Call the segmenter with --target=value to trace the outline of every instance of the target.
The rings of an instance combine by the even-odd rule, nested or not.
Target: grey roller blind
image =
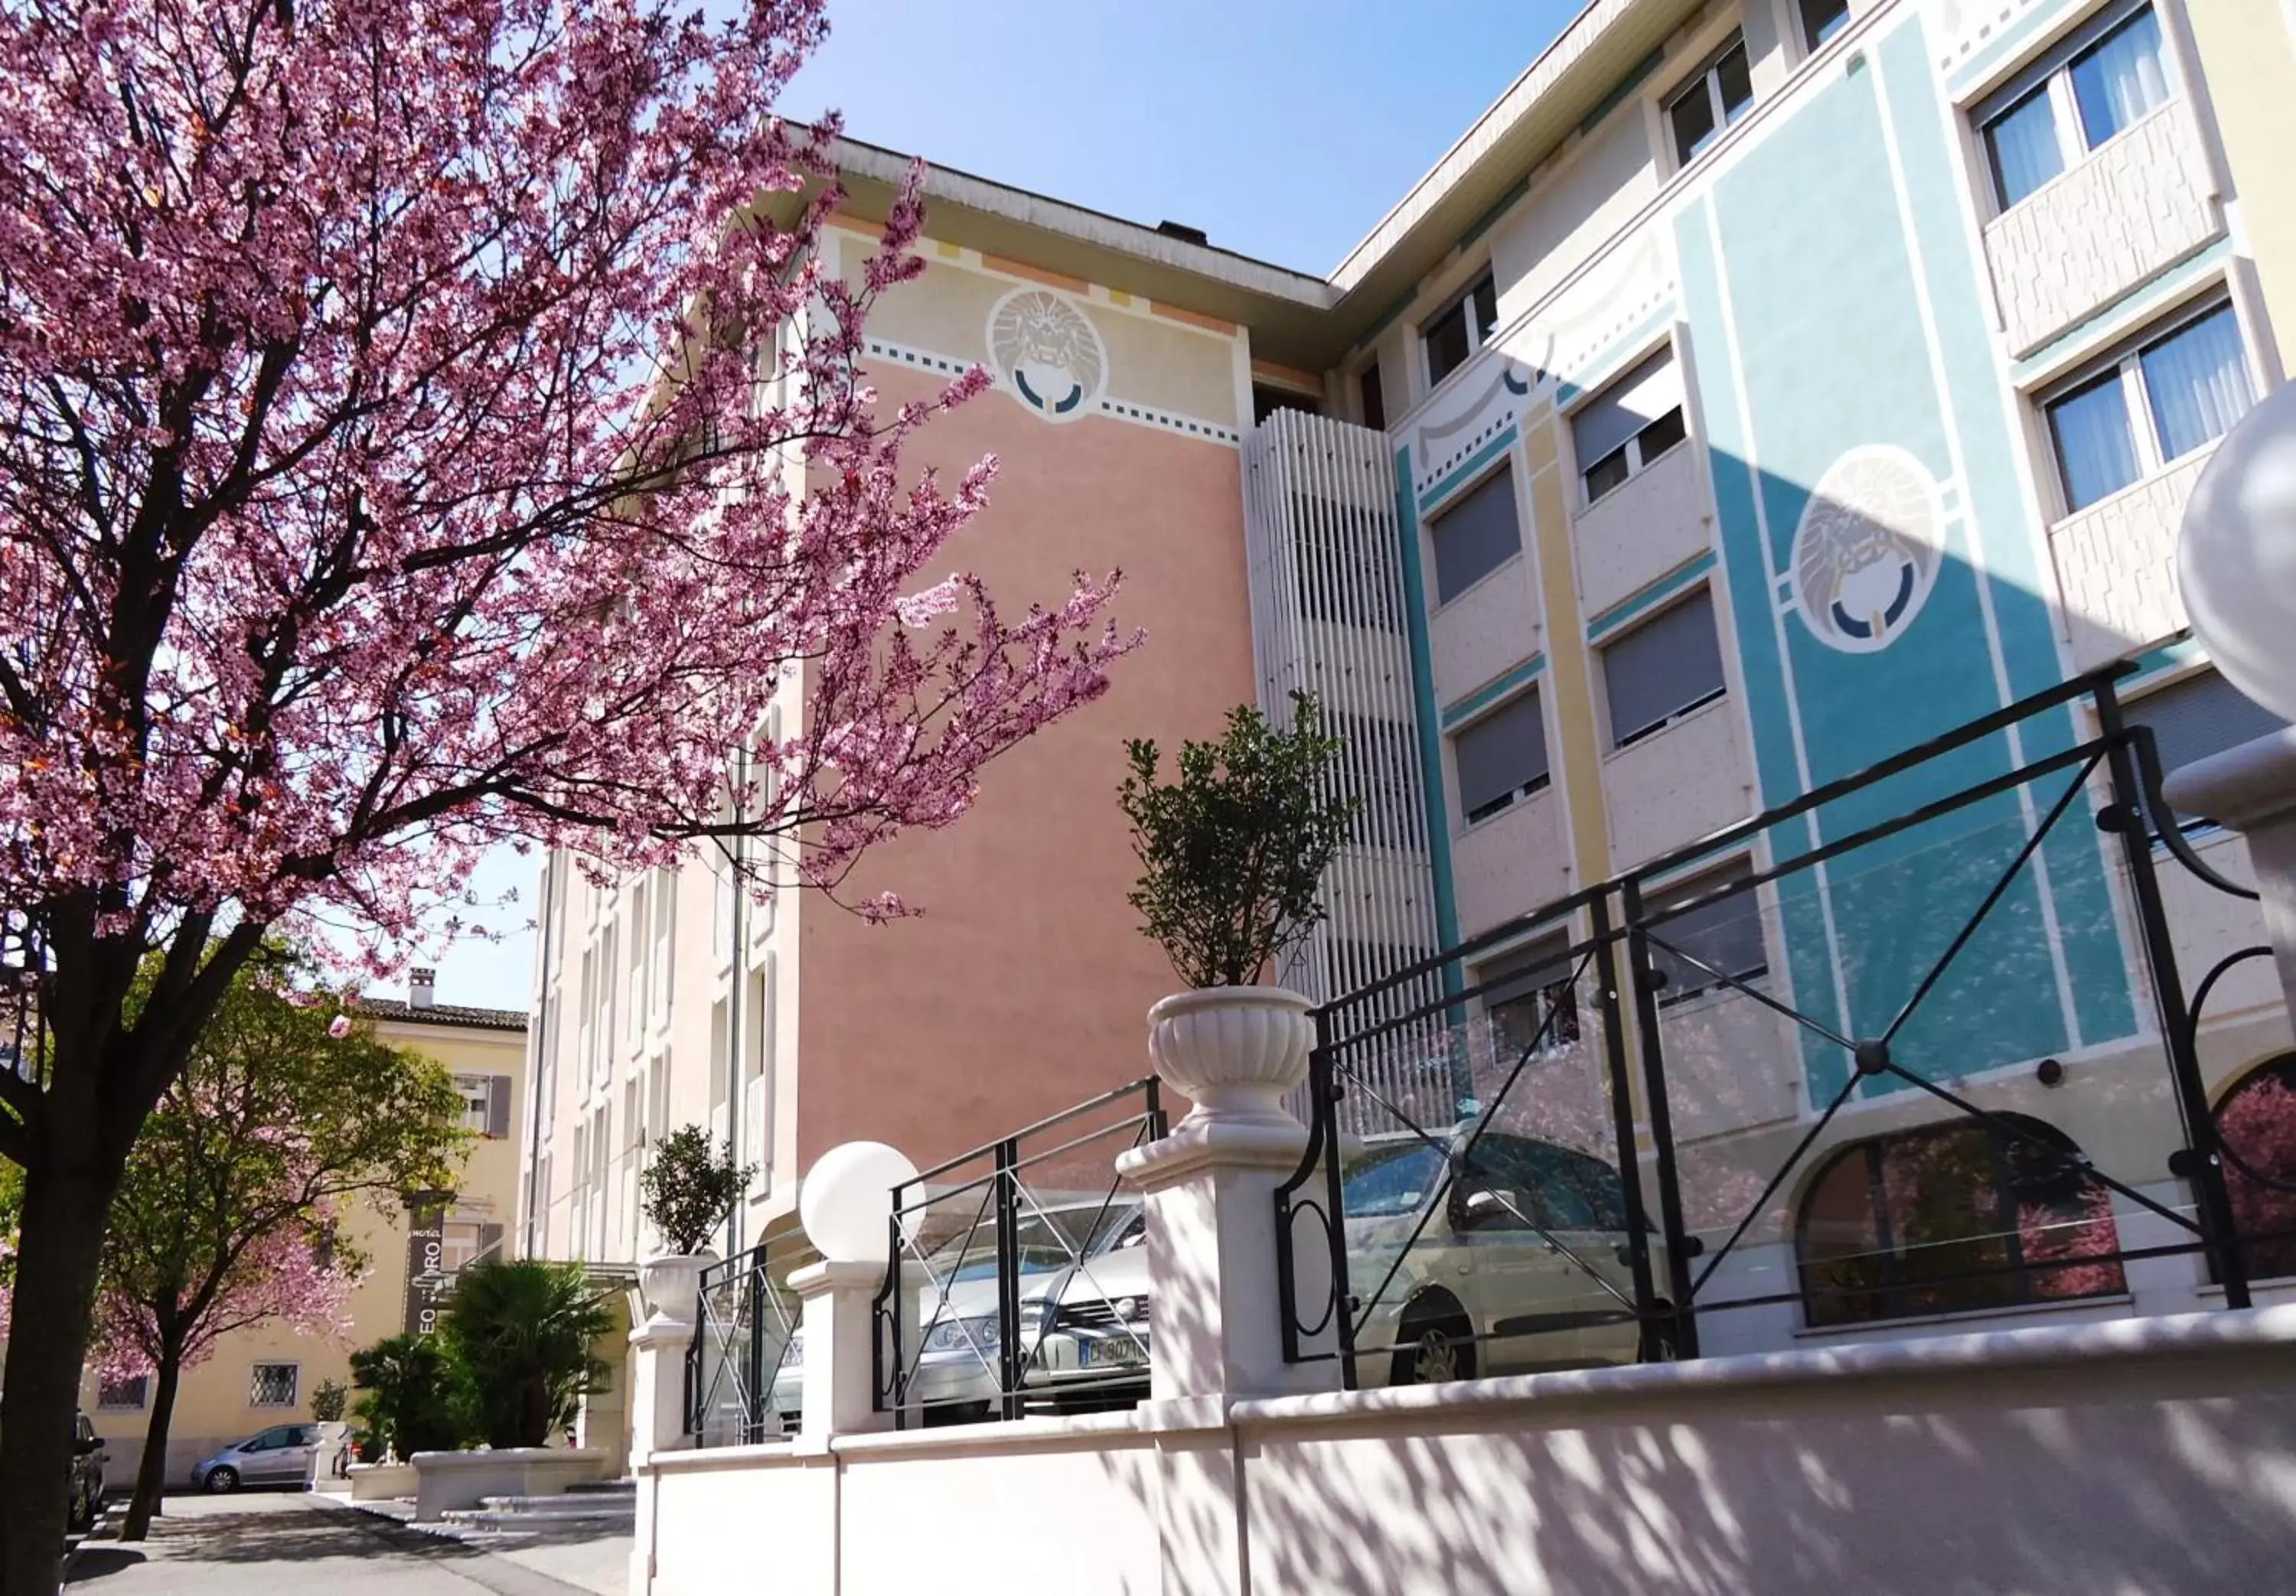
[[[1660,1003],[1677,1002],[1718,984],[1722,975],[1750,981],[1767,970],[1767,952],[1756,889],[1744,888],[1654,925],[1651,935],[1667,946],[1652,945],[1652,962],[1667,978],[1661,991]],[[1747,878],[1751,870],[1742,859],[1653,895],[1652,911],[1696,900]]]
[[[1621,746],[1664,724],[1670,717],[1723,692],[1725,683],[1710,593],[1703,591],[1638,626],[1603,649],[1603,665],[1613,746]]]
[[[1503,468],[1469,491],[1430,524],[1430,534],[1434,550],[1439,603],[1446,603],[1500,565],[1520,553],[1521,546],[1512,484],[1512,469]]]
[[[2284,727],[2287,723],[2244,696],[2211,667],[2161,690],[2129,701],[2123,707],[2126,723],[2148,726],[2154,733],[2162,774]]]
[[[505,1139],[510,1135],[512,1089],[512,1076],[497,1075],[489,1077],[488,1087],[486,1134],[490,1138]]]
[[[1581,472],[1607,455],[1654,421],[1682,405],[1682,393],[1678,372],[1669,350],[1661,349],[1637,364],[1572,416],[1572,424],[1578,466]]]
[[[1472,820],[1509,801],[1512,796],[1548,776],[1548,765],[1538,694],[1534,688],[1454,736],[1454,754],[1463,814]]]

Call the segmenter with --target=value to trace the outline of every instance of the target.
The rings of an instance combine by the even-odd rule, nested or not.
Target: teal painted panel
[[[1459,938],[1439,719],[1435,703],[1424,576],[1421,558],[1417,520],[1409,487],[1410,461],[1408,446],[1398,448],[1395,458],[1398,520],[1423,782],[1439,946],[1451,947]],[[1459,978],[1455,965],[1445,966],[1446,991],[1457,989]]]
[[[1903,451],[1941,484],[1955,479],[1959,442],[1948,404],[1963,382],[1950,357],[1932,359],[1918,240],[1907,236],[1873,71],[1841,76],[1809,95],[1794,116],[1717,180],[1710,199],[1723,250],[1722,306],[1734,327],[1746,413],[1737,423],[1751,458],[1738,469],[1761,514],[1748,516],[1743,491],[1722,508],[1724,538],[1734,579],[1742,564],[1766,585],[1792,569],[1795,531],[1825,471],[1849,451],[1877,446]],[[1816,875],[1792,877],[1801,893],[1783,916],[1797,1000],[1817,1012],[1813,987],[1829,972],[1848,1000],[1849,1035],[1882,1034],[2011,863],[2028,835],[2014,796],[2004,796],[1859,847]],[[1951,517],[1926,599],[1886,646],[1861,653],[1830,646],[1798,612],[1785,618],[1782,680],[1792,683],[1790,742],[1797,742],[1813,783],[1838,779],[1997,708],[2003,701],[1983,583],[1964,518]],[[2032,872],[2023,872],[1898,1035],[1897,1055],[1907,1068],[1941,1079],[2065,1048],[2069,1042],[2043,896]],[[2012,768],[2009,740],[1997,735],[1826,807],[1816,818],[1825,839],[1844,838]],[[1839,1051],[1812,1040],[1804,1049],[1813,1092],[1823,1098],[1841,1078]],[[1726,326],[1693,322],[1702,372],[1725,356]],[[1774,718],[1785,706],[1758,694],[1750,712]],[[1795,839],[1772,839],[1781,860],[1793,856]],[[1772,615],[1768,602],[1753,602],[1742,616]],[[1973,270],[1964,247],[1956,270]]]
[[[2053,687],[2065,675],[2052,602],[2057,586],[2046,528],[2033,517],[2018,468],[2023,429],[2000,384],[1981,282],[1983,262],[1977,224],[1954,174],[1957,133],[1936,93],[1922,29],[1914,24],[1884,37],[1878,51],[1914,231],[1912,244],[1933,315],[1943,379],[1964,470],[1964,499],[1983,536],[1986,587],[2010,696],[2018,699]],[[2103,853],[2105,843],[2078,803],[2042,845],[2049,901],[2082,1044],[2130,1035],[2138,1025]],[[2018,751],[2029,761],[2073,747],[2082,732],[2068,707],[2031,720],[2018,730]]]

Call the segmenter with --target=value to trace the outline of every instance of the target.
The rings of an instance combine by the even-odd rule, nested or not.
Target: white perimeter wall
[[[1437,1387],[1232,1403],[1180,1403],[1127,1414],[667,1455],[643,1468],[632,1592],[659,1595],[964,1596],[1042,1587],[1070,1595],[1535,1596],[2197,1596],[2286,1591],[2296,1536],[2296,1308],[2273,1308],[1485,1381]]]

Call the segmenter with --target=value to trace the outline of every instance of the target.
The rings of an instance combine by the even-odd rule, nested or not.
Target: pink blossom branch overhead
[[[966,811],[984,763],[1104,689],[1108,664],[1136,642],[1108,619],[1114,579],[1080,577],[1064,600],[1011,618],[970,576],[947,576],[949,541],[985,502],[993,461],[947,482],[902,460],[919,427],[983,385],[975,372],[931,403],[885,410],[855,375],[873,300],[920,271],[915,184],[893,204],[879,249],[853,282],[826,274],[809,246],[839,197],[818,130],[782,123],[769,108],[823,30],[819,0],[755,4],[727,22],[653,1],[455,0],[425,8],[288,0],[29,0],[0,20],[0,900],[55,918],[54,934],[154,945],[180,931],[348,914],[402,937],[426,896],[457,891],[480,852],[506,839],[575,848],[609,870],[649,865],[729,831],[783,839],[808,884],[834,886],[865,849],[904,828],[946,826]],[[749,741],[785,689],[805,706],[774,741]]]

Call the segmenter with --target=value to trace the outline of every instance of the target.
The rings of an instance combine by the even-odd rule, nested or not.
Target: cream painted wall
[[[270,1425],[310,1418],[309,1394],[323,1379],[349,1384],[348,1354],[404,1329],[408,1246],[404,1210],[393,1201],[383,1207],[359,1202],[345,1215],[345,1228],[369,1256],[372,1268],[347,1305],[352,1330],[340,1341],[265,1326],[224,1338],[209,1358],[184,1374],[170,1426],[168,1478],[183,1482],[196,1461]],[[512,1126],[528,1112],[524,1029],[480,1029],[378,1017],[376,1033],[387,1041],[427,1053],[457,1074],[508,1076],[513,1084]],[[503,1225],[504,1251],[515,1250],[519,1144],[515,1132],[508,1139],[476,1141],[467,1157],[452,1216]],[[91,1377],[83,1387],[82,1404],[108,1444],[107,1481],[122,1490],[133,1482],[149,1420],[148,1412],[100,1408],[96,1383]],[[274,1362],[299,1363],[298,1402],[291,1407],[255,1407],[248,1402],[253,1364]]]
[[[2296,1484],[2284,1464],[2296,1440],[2296,1309],[2139,1323],[2120,1322],[1695,1364],[1617,1369],[1266,1401],[1152,1404],[1133,1413],[662,1454],[641,1467],[631,1596],[707,1596],[757,1585],[759,1526],[769,1525],[774,1587],[816,1596],[903,1596],[920,1589],[989,1596],[1032,1576],[1089,1596],[1497,1596],[1566,1592],[1577,1596],[1842,1596],[2124,1592],[2172,1596],[2242,1596],[2278,1588],[2296,1524]]]
[[[1742,731],[1743,717],[1726,696],[1700,708],[1678,723],[1604,756],[1603,775],[1615,871],[1623,871],[1693,841],[1755,812],[1752,769]]]
[[[1433,612],[1427,623],[1437,703],[1450,705],[1539,652],[1544,639],[1528,559],[1516,555]]]
[[[1595,617],[1713,547],[1712,514],[1698,446],[1693,442],[1677,446],[1632,479],[1579,512],[1571,523],[1582,616]],[[1569,490],[1584,492],[1574,480]]]
[[[2185,0],[2180,8],[2196,48],[2258,276],[2270,315],[2282,329],[2296,326],[2296,187],[2287,181],[2288,151],[2296,148],[2296,98],[2289,87],[2296,79],[2296,19],[2284,0]]]
[[[1562,829],[1561,798],[1552,785],[1456,834],[1453,845],[1461,934],[1470,937],[1570,891],[1571,855]]]

